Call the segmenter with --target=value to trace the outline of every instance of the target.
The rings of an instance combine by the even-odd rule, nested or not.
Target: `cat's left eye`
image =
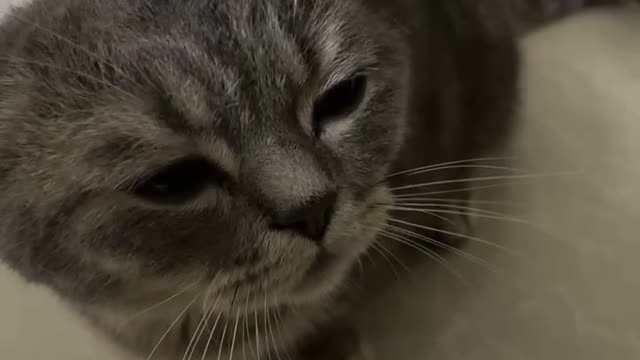
[[[221,173],[211,164],[205,159],[197,157],[193,157],[180,160],[162,169],[156,173],[137,184],[133,189],[133,193],[139,197],[151,202],[166,204],[178,204],[187,202],[194,199],[203,192],[208,185],[214,183],[221,181],[222,177]]]
[[[360,105],[364,99],[367,85],[367,78],[363,75],[358,75],[344,81],[340,82],[331,88],[320,97],[314,105],[313,116],[313,127],[316,134],[321,133],[323,125],[332,120],[345,117],[354,112]]]

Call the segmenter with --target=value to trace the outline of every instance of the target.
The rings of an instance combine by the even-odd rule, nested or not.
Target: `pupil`
[[[170,190],[171,186],[166,182],[157,182],[153,184],[152,188],[154,193],[165,193],[170,192]]]

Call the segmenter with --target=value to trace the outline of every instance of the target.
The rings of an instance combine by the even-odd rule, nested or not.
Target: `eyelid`
[[[208,168],[209,176],[212,179],[217,178],[222,180],[219,182],[231,180],[231,176],[225,170],[209,159],[199,154],[191,154],[173,158],[162,163],[157,163],[142,171],[135,177],[123,183],[115,189],[119,191],[132,192],[141,185],[177,165],[185,163],[200,163]],[[214,180],[209,183],[215,184]]]
[[[223,187],[228,181],[228,175],[201,155],[190,155],[169,163],[135,182],[128,192],[140,199],[152,204],[176,206],[190,204],[200,198],[205,191],[213,186]],[[161,185],[160,189],[156,185]]]
[[[344,72],[349,75],[343,76],[333,76],[328,79],[322,86],[318,88],[318,91],[315,95],[316,98],[320,97],[335,86],[342,82],[350,80],[355,78],[359,76],[364,76],[370,79],[371,75],[378,69],[376,67],[368,66],[362,66],[364,67],[359,67],[354,71],[348,72]]]

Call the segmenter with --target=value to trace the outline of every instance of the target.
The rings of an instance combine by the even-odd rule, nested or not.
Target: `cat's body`
[[[0,30],[0,217],[0,252],[3,260],[28,280],[50,287],[89,318],[98,328],[145,359],[228,358],[265,359],[268,353],[295,356],[303,343],[316,350],[317,329],[327,328],[348,273],[358,257],[367,250],[387,220],[392,198],[388,187],[466,177],[469,169],[431,173],[412,178],[396,177],[385,183],[389,171],[476,157],[500,142],[508,131],[517,99],[519,16],[532,1],[503,2],[468,0],[415,1],[287,0],[38,0],[9,17]],[[404,217],[406,221],[425,223],[425,218]],[[452,194],[453,199],[465,200],[467,192]],[[563,5],[580,7],[567,0]]]

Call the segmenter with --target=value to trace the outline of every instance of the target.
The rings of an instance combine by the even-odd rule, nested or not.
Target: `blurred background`
[[[521,123],[510,147],[502,155],[514,156],[511,166],[547,176],[477,191],[475,206],[508,214],[510,219],[476,219],[477,237],[498,244],[502,249],[470,241],[462,249],[473,257],[448,255],[449,269],[429,261],[411,274],[403,271],[399,264],[392,265],[400,275],[390,288],[367,300],[368,306],[355,315],[381,360],[409,360],[426,359],[449,360],[590,359],[640,359],[640,238],[638,230],[640,223],[640,12],[603,11],[584,13],[531,35],[522,42],[525,58]],[[5,268],[0,268],[0,359],[15,360],[61,359],[70,360],[122,360],[127,358],[96,335],[49,292],[26,284]],[[1,13],[20,0],[0,0]]]

